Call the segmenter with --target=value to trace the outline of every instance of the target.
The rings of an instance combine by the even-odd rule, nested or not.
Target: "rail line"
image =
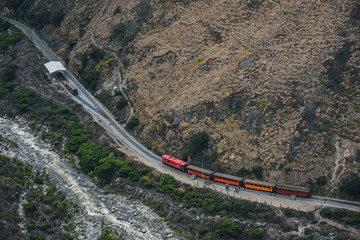
[[[89,101],[87,101],[80,96],[75,96],[80,102],[86,106],[100,117],[108,121],[109,125],[121,135],[126,144],[140,154],[144,156],[149,160],[155,163],[161,163],[161,157],[152,152],[146,148],[140,143],[135,140],[128,132],[126,132],[114,118],[107,108],[103,107],[101,103],[91,94],[87,92],[87,91],[70,72],[66,70],[67,71],[63,71],[65,77],[66,77],[80,89],[83,94],[87,97]],[[51,61],[59,61],[57,56],[53,53],[46,43],[41,40],[34,32],[23,24],[11,19],[4,17],[0,16],[0,18],[13,24],[22,31],[47,58]],[[345,200],[316,196],[312,196],[310,199],[314,201],[321,201],[338,205],[349,206],[355,207],[356,209],[360,209],[360,202],[347,201]]]
[[[323,197],[319,196],[312,196],[311,199],[315,200],[319,200],[325,202],[323,203],[329,202],[339,204],[354,206],[355,207],[360,208],[360,202],[351,201],[339,199]]]
[[[77,80],[72,74],[66,71],[64,73],[81,91],[89,100],[93,105],[90,104],[79,96],[75,96],[76,98],[93,111],[100,115],[110,123],[113,127],[116,130],[134,146],[147,156],[150,161],[157,163],[161,163],[161,157],[155,154],[146,148],[136,141],[120,126],[113,118],[112,113],[103,110],[107,108],[105,108],[89,93],[87,91]],[[339,199],[329,198],[318,196],[311,196],[310,199],[325,202],[353,206],[360,209],[360,202],[348,201]]]
[[[143,146],[132,138],[113,118],[111,113],[107,111],[103,110],[107,108],[102,107],[94,97],[90,94],[87,91],[77,80],[74,76],[67,71],[64,71],[65,76],[71,80],[81,91],[89,100],[93,105],[93,106],[87,102],[79,96],[76,96],[80,101],[107,120],[113,127],[133,145],[138,149],[144,154],[148,156],[150,160],[154,162],[154,159],[157,163],[161,162],[161,157],[155,154]]]

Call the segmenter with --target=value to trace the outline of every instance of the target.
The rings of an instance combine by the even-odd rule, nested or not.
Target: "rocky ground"
[[[126,239],[175,239],[172,232],[162,221],[162,219],[141,203],[133,200],[131,201],[123,197],[110,194],[105,195],[91,182],[87,176],[77,172],[67,160],[52,150],[50,144],[43,142],[33,135],[24,121],[19,120],[15,122],[5,119],[0,119],[0,134],[5,137],[18,144],[18,146],[10,149],[1,149],[1,152],[10,156],[16,156],[23,161],[29,163],[37,169],[41,169],[45,171],[54,179],[57,184],[58,188],[64,192],[68,198],[78,203],[83,212],[77,221],[83,227],[78,229],[80,239],[97,239],[99,236],[104,225],[109,226],[114,229]]]
[[[100,61],[87,64],[100,71],[101,86],[97,90],[106,89],[112,91],[121,87],[128,96],[142,125],[134,131],[146,144],[161,152],[166,152],[180,157],[186,152],[187,142],[192,133],[205,129],[211,138],[209,165],[235,173],[243,167],[249,169],[254,166],[260,166],[264,168],[265,179],[273,182],[306,185],[322,177],[327,182],[321,191],[336,196],[341,181],[352,174],[359,174],[359,92],[359,2],[354,0],[340,1],[298,1],[292,0],[270,1],[243,0],[236,2],[226,1],[102,1],[60,2],[54,0],[46,2],[49,9],[64,8],[66,13],[61,24],[56,27],[47,25],[38,30],[56,52],[69,61],[69,65],[75,73],[79,68],[90,69],[82,64],[81,55],[90,53],[92,41],[117,54],[122,62],[109,63],[110,55]],[[114,63],[120,66],[126,81],[120,83],[113,77]],[[39,1],[32,6],[32,10],[44,9]],[[13,11],[4,9],[3,14],[11,15]],[[76,40],[72,46],[69,40]]]

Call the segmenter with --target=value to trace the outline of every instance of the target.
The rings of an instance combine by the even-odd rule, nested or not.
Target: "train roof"
[[[70,82],[65,83],[73,90],[74,90],[77,88]]]
[[[277,187],[285,188],[290,189],[298,190],[302,191],[306,191],[309,192],[310,190],[310,189],[306,187],[292,186],[290,185],[276,184]]]
[[[268,186],[275,187],[276,184],[268,182],[256,180],[248,179],[244,179],[243,182],[246,182],[256,184],[266,185]]]
[[[187,168],[190,169],[205,173],[206,174],[212,175],[210,174],[214,173],[214,171],[205,169],[192,165],[187,165]]]
[[[163,158],[166,158],[181,165],[185,165],[188,163],[186,162],[181,160],[166,154],[162,155]]]
[[[214,171],[213,176],[217,176],[226,178],[240,181],[240,183],[243,179],[244,181],[244,178],[230,175],[218,172],[215,172]]]

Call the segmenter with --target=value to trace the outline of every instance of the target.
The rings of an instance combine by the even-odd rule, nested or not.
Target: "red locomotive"
[[[288,185],[276,184],[263,181],[248,179],[243,179],[245,178],[230,175],[209,170],[205,169],[192,165],[190,165],[183,161],[175,158],[169,155],[163,155],[162,158],[163,163],[171,166],[184,172],[198,176],[207,179],[214,181],[225,183],[237,186],[264,191],[277,193],[281,194],[294,195],[307,198],[311,196],[310,189],[305,187],[292,186]]]
[[[59,73],[56,73],[56,75],[67,89],[74,95],[77,95],[78,93],[77,89],[73,86],[73,84],[68,81],[67,80],[61,72],[57,72]]]

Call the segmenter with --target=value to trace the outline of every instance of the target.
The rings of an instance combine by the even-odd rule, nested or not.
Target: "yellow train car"
[[[273,192],[273,190],[276,184],[262,181],[255,180],[249,179],[242,180],[246,189],[247,188],[259,190],[264,191]]]

